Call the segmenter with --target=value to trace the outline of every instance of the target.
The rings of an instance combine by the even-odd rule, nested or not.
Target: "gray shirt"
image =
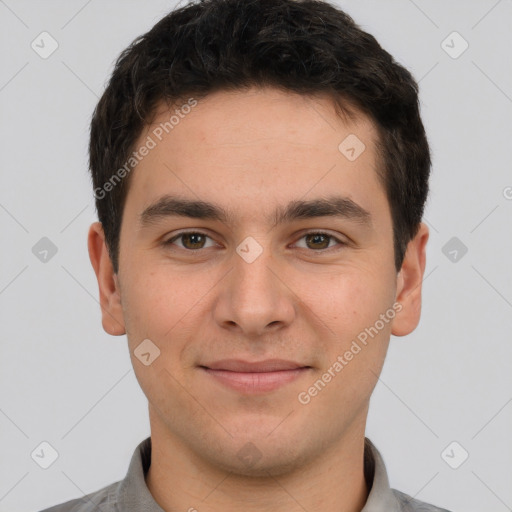
[[[40,512],[164,512],[151,495],[145,482],[145,478],[151,462],[151,437],[148,437],[138,445],[132,456],[128,471],[124,479],[109,485],[95,492],[88,494],[81,498],[71,500],[44,510]],[[370,491],[366,503],[361,512],[450,512],[445,509],[417,500],[399,491],[390,488],[386,469],[381,455],[369,439],[365,437],[364,466],[364,474]]]

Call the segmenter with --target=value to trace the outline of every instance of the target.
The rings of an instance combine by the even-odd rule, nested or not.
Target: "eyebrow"
[[[328,216],[342,218],[353,221],[368,227],[372,227],[372,216],[368,211],[348,197],[340,196],[331,196],[327,198],[320,198],[306,201],[300,200],[291,201],[284,207],[278,207],[267,220],[277,225],[295,220]],[[148,227],[168,217],[185,217],[198,219],[219,221],[226,224],[232,223],[235,217],[233,213],[218,205],[200,200],[192,200],[169,195],[164,195],[149,206],[139,215],[139,222],[141,229]]]

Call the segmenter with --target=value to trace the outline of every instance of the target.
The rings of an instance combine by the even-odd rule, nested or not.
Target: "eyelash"
[[[316,253],[331,253],[329,252],[340,250],[343,246],[347,246],[348,244],[331,234],[323,231],[313,231],[315,230],[304,233],[299,239],[300,240],[304,238],[309,235],[322,235],[327,237],[331,240],[338,242],[338,247],[331,247],[323,249],[318,250],[310,249],[311,252]],[[211,239],[211,237],[205,233],[198,231],[190,230],[192,231],[184,231],[179,233],[168,240],[163,242],[164,246],[172,246],[174,241],[187,234],[195,234],[203,236],[207,238]],[[179,247],[179,249],[186,251],[190,253],[199,252],[206,248],[194,249],[188,249],[183,247]]]

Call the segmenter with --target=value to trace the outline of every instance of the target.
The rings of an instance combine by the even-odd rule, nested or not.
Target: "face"
[[[166,124],[174,112],[162,107],[151,125],[142,133],[136,147],[153,146],[133,170],[121,227],[119,273],[113,275],[99,223],[90,227],[89,250],[98,277],[105,329],[112,334],[127,334],[135,374],[149,402],[151,426],[199,458],[230,471],[248,475],[270,470],[276,474],[301,461],[311,460],[343,438],[364,431],[369,399],[382,367],[391,334],[404,335],[414,329],[419,319],[421,281],[428,233],[424,224],[410,245],[400,274],[394,267],[392,219],[385,192],[377,177],[376,130],[364,115],[350,122],[339,119],[329,98],[309,98],[268,88],[241,92],[218,92],[180,111],[179,121]],[[254,463],[248,467],[246,454]]]

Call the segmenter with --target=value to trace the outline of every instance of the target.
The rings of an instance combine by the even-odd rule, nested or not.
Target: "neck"
[[[369,493],[364,474],[364,425],[359,426],[357,434],[350,432],[314,459],[277,476],[254,477],[227,472],[202,460],[167,430],[152,423],[151,435],[152,445],[151,465],[146,476],[146,483],[154,499],[165,512],[185,511],[194,512],[232,512],[242,510],[249,512],[301,512],[315,510],[326,512],[361,512]]]

